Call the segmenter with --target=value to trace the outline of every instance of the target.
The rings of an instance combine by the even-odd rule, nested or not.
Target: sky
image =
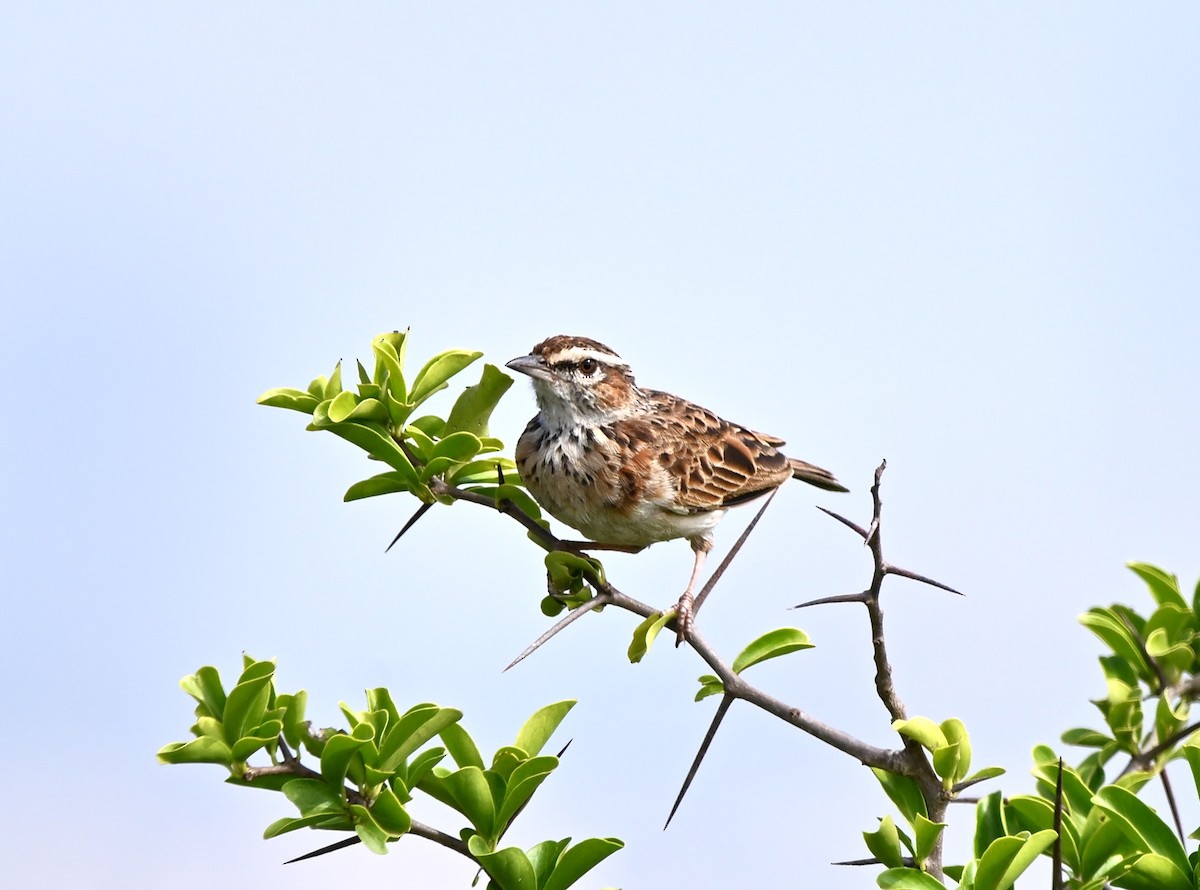
[[[1099,726],[1100,647],[1076,621],[1093,604],[1150,602],[1125,561],[1158,563],[1191,591],[1200,573],[1197,332],[1200,327],[1200,13],[1193,4],[614,4],[27,4],[8,8],[0,35],[0,366],[17,401],[0,437],[3,503],[0,698],[9,727],[9,805],[0,816],[6,876],[19,887],[316,886],[360,878],[416,887],[467,887],[476,871],[455,853],[409,838],[381,858],[358,848],[295,866],[280,863],[330,840],[303,831],[264,842],[261,829],[293,810],[282,797],[223,786],[219,767],[157,765],[154,751],[186,737],[193,707],[176,682],[206,663],[233,679],[243,652],[277,660],[280,691],[305,688],[318,725],[337,724],[339,700],[363,707],[362,689],[387,685],[398,702],[455,706],[485,752],[510,742],[529,713],[554,700],[580,700],[555,737],[573,747],[507,838],[525,848],[545,838],[619,836],[628,844],[578,887],[872,886],[873,876],[829,864],[867,855],[860,835],[892,808],[861,765],[747,706],[734,707],[670,830],[661,827],[716,703],[691,701],[703,663],[664,644],[635,666],[624,655],[636,618],[610,609],[581,622],[509,673],[500,669],[545,629],[541,556],[512,523],[464,504],[432,511],[390,554],[383,550],[415,504],[400,496],[342,504],[345,488],[376,470],[339,438],[306,433],[301,415],[254,405],[266,388],[303,385],[339,360],[368,359],[374,334],[411,327],[410,362],[459,346],[500,365],[555,332],[589,335],[621,352],[642,384],[675,392],[738,422],[788,439],[790,454],[831,468],[853,491],[843,496],[787,485],[701,613],[700,629],[728,659],[764,630],[799,625],[818,647],[753,669],[761,686],[828,723],[885,747],[897,744],[873,690],[867,618],[857,606],[787,611],[804,599],[862,590],[871,570],[862,544],[813,506],[867,521],[871,473],[885,457],[883,540],[888,560],[961,589],[961,598],[902,580],[888,581],[884,599],[896,684],[911,714],[965,721],[979,766],[1003,766],[1005,793],[1029,792],[1030,749],[1075,725]],[[686,583],[691,553],[681,541],[605,561],[614,584],[649,603],[671,604]],[[534,409],[528,383],[518,380],[493,417],[492,432],[512,444]],[[969,850],[970,812],[953,813],[948,860]],[[715,563],[751,516],[740,510],[719,526]],[[413,814],[454,833],[457,825],[432,805]]]

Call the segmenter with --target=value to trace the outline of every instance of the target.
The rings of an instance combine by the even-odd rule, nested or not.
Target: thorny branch
[[[672,810],[673,815],[692,780],[721,720],[734,700],[743,700],[798,728],[866,765],[913,778],[921,788],[931,820],[941,821],[950,795],[945,792],[921,746],[904,737],[902,750],[879,749],[776,698],[738,676],[695,629],[687,641],[723,683],[725,696]],[[820,509],[856,533],[869,548],[874,565],[870,587],[858,594],[829,597],[805,603],[796,608],[836,602],[861,602],[867,607],[876,672],[876,692],[892,720],[905,719],[906,712],[895,687],[887,653],[880,596],[883,581],[889,574],[903,577],[955,593],[960,592],[938,581],[885,562],[882,548],[880,483],[886,460],[876,469],[871,493],[873,509],[870,526],[865,529],[850,520],[824,508]],[[604,579],[588,576],[587,581],[596,591],[596,596],[569,612],[509,664],[507,670],[527,657],[583,615],[600,606],[609,604],[645,618],[660,610],[625,594]],[[524,526],[544,549],[582,554],[586,546],[560,539],[509,501],[495,499],[449,485],[436,478],[429,485],[435,495],[497,509]],[[770,502],[769,498],[697,597],[697,611]],[[941,875],[941,842],[926,865],[933,876]]]
[[[949,797],[920,746],[905,737],[902,750],[881,749],[827,724],[747,682],[722,659],[695,628],[687,641],[723,684],[724,694],[714,719],[667,819],[668,824],[682,801],[721,722],[735,700],[745,701],[870,766],[912,778],[920,786],[931,821],[942,821]],[[870,549],[874,565],[870,587],[857,594],[827,597],[804,603],[794,608],[845,602],[861,602],[867,607],[876,669],[876,691],[893,721],[905,718],[905,709],[895,689],[885,643],[880,594],[884,577],[894,574],[958,594],[954,589],[925,576],[888,564],[883,557],[880,530],[880,480],[887,461],[876,469],[872,488],[873,518],[867,529],[825,508],[818,508],[856,533]],[[435,476],[428,485],[435,497],[468,502],[502,512],[523,526],[543,549],[584,556],[589,544],[562,540],[507,499],[497,499],[450,485]],[[590,574],[585,578],[597,594],[564,616],[504,669],[510,669],[589,611],[609,604],[645,618],[662,612],[626,594],[602,578]],[[282,763],[246,770],[246,782],[261,776],[284,774],[312,778],[320,776],[293,756],[281,738]],[[695,599],[697,612],[769,505],[773,492]],[[469,857],[465,843],[459,839],[414,821],[411,832]],[[356,843],[358,838],[348,838],[290,861],[300,861]],[[389,550],[432,506],[424,503],[389,544]],[[925,865],[933,877],[941,877],[941,841]],[[364,802],[359,792],[346,788],[351,802]]]

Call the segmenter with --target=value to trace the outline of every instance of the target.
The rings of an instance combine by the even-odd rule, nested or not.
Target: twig
[[[1165,794],[1175,825],[1181,843],[1186,844],[1187,840],[1182,823],[1179,810],[1167,772],[1164,768],[1159,774],[1163,785]]]

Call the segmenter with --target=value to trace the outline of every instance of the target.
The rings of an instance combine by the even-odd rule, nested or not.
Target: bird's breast
[[[540,505],[555,517],[594,541],[640,547],[659,541],[704,534],[715,525],[723,511],[698,513],[681,510],[674,506],[675,486],[665,469],[648,448],[632,448],[602,425],[551,429],[534,418],[520,439],[515,460],[523,483]]]

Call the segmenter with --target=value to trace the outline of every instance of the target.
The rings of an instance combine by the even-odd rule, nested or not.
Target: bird
[[[508,361],[505,367],[530,377],[539,412],[522,432],[514,452],[517,472],[525,488],[548,513],[590,539],[579,546],[636,552],[656,542],[687,539],[695,556],[690,579],[675,608],[677,646],[692,632],[695,588],[706,556],[714,545],[713,530],[729,508],[763,497],[793,477],[831,492],[847,492],[830,471],[780,452],[785,441],[726,420],[709,410],[670,393],[638,387],[629,365],[609,346],[584,336],[554,335],[538,343],[528,354]]]

